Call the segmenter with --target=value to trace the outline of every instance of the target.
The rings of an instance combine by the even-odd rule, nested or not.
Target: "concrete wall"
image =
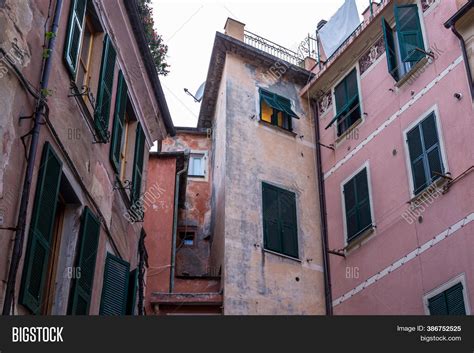
[[[434,50],[437,56],[414,76],[413,80],[397,88],[388,70],[384,53],[360,78],[362,111],[366,113],[364,120],[351,135],[336,143],[335,128],[323,129],[334,116],[333,105],[321,119],[321,142],[326,145],[335,144],[335,150],[322,148],[328,216],[329,249],[345,248],[344,219],[341,184],[359,168],[368,162],[375,226],[373,233],[361,243],[347,251],[345,258],[330,255],[334,314],[422,314],[426,312],[425,295],[460,275],[465,277],[469,302],[474,302],[474,273],[472,264],[474,195],[473,191],[474,173],[468,174],[451,187],[447,193],[437,197],[420,211],[422,218],[408,222],[401,217],[409,207],[412,197],[407,150],[404,132],[418,120],[434,109],[437,115],[446,157],[446,168],[455,179],[474,164],[474,146],[472,142],[474,116],[466,74],[458,39],[442,25],[457,9],[454,2],[442,1],[433,5],[421,16],[428,46]],[[439,235],[441,241],[432,246],[432,239]],[[453,96],[460,92],[464,98],[459,101]],[[352,68],[342,68],[340,78]],[[331,77],[335,82],[339,77]]]
[[[213,259],[223,258],[224,314],[240,314],[324,314],[323,281],[318,202],[312,123],[307,102],[299,97],[299,86],[284,79],[278,81],[266,74],[269,68],[263,68],[237,55],[227,53],[214,122],[214,164],[213,207],[216,211],[216,220],[214,228]],[[277,185],[296,193],[298,226],[299,260],[293,259],[263,251],[262,201],[262,181]],[[294,121],[294,134],[259,123],[259,87],[267,88],[294,101],[296,111],[302,119]],[[222,241],[224,241],[224,254],[222,254]]]
[[[42,125],[28,212],[26,236],[27,235],[43,145],[48,140],[63,163],[63,178],[70,186],[68,194],[76,199],[68,215],[62,237],[56,290],[57,298],[52,311],[60,315],[65,313],[70,278],[66,278],[66,269],[74,265],[76,239],[83,207],[88,205],[95,214],[103,216],[103,221],[97,258],[90,314],[97,314],[99,310],[104,262],[107,251],[114,253],[130,263],[133,270],[137,265],[137,249],[141,223],[130,224],[124,216],[129,206],[127,201],[118,190],[113,190],[115,177],[109,157],[110,144],[93,143],[94,139],[90,123],[78,104],[78,98],[68,97],[70,77],[63,58],[70,1],[64,1],[57,36],[57,45],[51,56],[53,61],[50,79],[48,105],[50,109],[49,118],[58,137],[54,137],[47,126]],[[19,120],[19,116],[30,116],[34,110],[34,101],[19,84],[18,79],[2,59],[0,69],[0,146],[0,159],[3,167],[0,173],[0,208],[3,215],[3,222],[0,226],[15,227],[26,163],[24,157],[25,153],[20,138],[31,129],[32,120]],[[133,37],[133,32],[123,3],[94,1],[103,28],[110,34],[117,50],[114,90],[118,71],[122,68],[130,90],[129,94],[137,117],[144,128],[146,137],[143,192],[147,191],[145,186],[148,150],[155,139],[163,139],[166,133],[151,88],[150,81],[143,70],[144,65]],[[47,15],[49,1],[14,1],[8,0],[0,5],[0,46],[10,53],[13,47],[15,63],[22,73],[35,87],[39,86],[40,72],[42,63],[44,34],[43,30]],[[13,232],[2,230],[3,235],[0,239],[0,300],[4,300],[5,284],[10,261]],[[92,93],[96,96],[97,78],[102,52],[102,34],[98,34],[92,54]],[[16,295],[19,290],[23,265],[21,262],[17,280]],[[114,109],[114,97],[111,103],[110,130]],[[16,311],[21,314],[28,313],[20,306],[16,306]],[[61,143],[64,147],[64,152],[60,147]],[[54,3],[50,11],[54,11]],[[23,250],[24,255],[27,242]]]

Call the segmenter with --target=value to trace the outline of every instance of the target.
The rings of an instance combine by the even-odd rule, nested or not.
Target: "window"
[[[395,28],[392,29],[388,22],[383,17],[382,24],[386,48],[387,60],[389,72],[397,82],[409,72],[413,65],[422,59],[426,55],[418,9],[416,4],[395,6],[394,10],[395,14]]]
[[[360,119],[361,119],[361,112],[356,69],[353,69],[335,88],[334,93],[335,97],[336,115],[335,117],[325,129],[329,128],[333,123],[337,121],[337,136],[339,137]]]
[[[291,108],[291,101],[288,99],[267,91],[260,89],[260,120],[265,122],[279,127],[288,131],[292,131],[292,118],[298,118]]]
[[[178,247],[183,247],[183,246],[187,247],[191,247],[194,246],[195,242],[195,232],[183,231],[181,232],[179,232],[179,242]]]
[[[86,18],[84,28],[82,45],[81,48],[81,52],[79,58],[79,63],[77,71],[76,83],[79,87],[84,86],[89,86],[90,74],[90,70],[92,51],[94,39],[94,33],[90,21]]]
[[[347,242],[349,242],[357,237],[373,226],[372,219],[368,181],[367,168],[365,168],[343,185],[343,195],[345,210],[345,214],[347,238]]]
[[[129,263],[109,253],[108,252],[106,259],[104,273],[102,293],[100,309],[100,315],[125,315],[127,312],[128,301],[129,297],[130,265]]]
[[[442,292],[428,299],[428,306],[430,315],[466,315],[466,310],[464,300],[463,286],[462,283],[457,283],[457,284]]]
[[[438,133],[435,113],[433,112],[426,118],[413,128],[406,134],[406,139],[408,146],[413,186],[413,193],[416,195],[426,188],[443,174],[444,170]]]
[[[295,193],[264,183],[262,184],[263,194],[263,219],[264,241],[264,248],[272,251],[296,258],[299,258],[298,251],[297,226]]]
[[[115,109],[112,132],[112,136],[110,148],[110,159],[114,168],[116,173],[118,173],[122,182],[124,181],[125,159],[126,155],[128,126],[129,120],[126,112],[128,100],[127,89],[127,85],[123,76],[122,71],[119,72],[116,96],[116,102]]]
[[[142,177],[144,160],[145,146],[145,136],[140,124],[137,124],[136,132],[135,147],[134,159],[132,175],[132,203],[134,203],[140,199],[141,193],[141,188],[143,176]]]
[[[65,54],[65,58],[69,71],[75,79],[78,69],[78,62],[80,55],[81,40],[84,27],[86,8],[87,10],[87,0],[72,0],[69,17],[68,30],[66,38]]]
[[[204,177],[205,175],[205,158],[206,160],[205,154],[196,153],[192,153],[189,160],[188,175],[191,177]]]

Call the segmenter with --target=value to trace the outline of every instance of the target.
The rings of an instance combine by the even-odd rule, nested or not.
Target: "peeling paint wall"
[[[318,194],[317,189],[314,140],[314,129],[310,116],[308,103],[299,97],[299,86],[283,78],[276,81],[266,73],[269,68],[259,66],[248,60],[236,55],[227,53],[224,71],[214,121],[214,159],[213,209],[216,214],[214,225],[213,254],[214,264],[223,260],[224,314],[325,314]],[[299,261],[263,251],[262,186],[263,180],[296,193],[298,227]],[[295,135],[259,123],[259,86],[293,100],[296,113],[302,118],[293,122]]]

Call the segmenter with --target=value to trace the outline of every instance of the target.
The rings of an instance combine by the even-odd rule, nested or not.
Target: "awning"
[[[264,91],[260,91],[260,99],[265,101],[270,107],[275,109],[279,111],[281,111],[294,118],[299,119],[299,118],[296,114],[291,108],[291,104],[290,100],[272,93]]]

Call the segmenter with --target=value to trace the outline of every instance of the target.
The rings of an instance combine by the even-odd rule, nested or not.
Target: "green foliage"
[[[153,12],[152,14],[151,0],[138,0],[138,5],[139,13],[142,19],[146,37],[158,74],[165,76],[169,73],[169,65],[166,61],[166,55],[168,50],[168,46],[163,43],[162,36],[157,33],[154,27]]]

